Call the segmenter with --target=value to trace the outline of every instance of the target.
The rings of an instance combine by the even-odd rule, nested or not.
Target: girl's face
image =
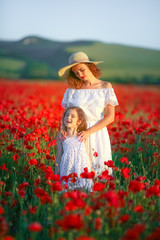
[[[72,70],[76,76],[77,77],[82,80],[85,81],[90,79],[94,76],[93,75],[89,68],[86,64],[81,63],[79,64],[78,64],[72,67]]]
[[[80,123],[80,120],[78,119],[78,115],[76,110],[74,109],[69,109],[66,113],[64,119],[64,125],[68,128],[77,128]]]

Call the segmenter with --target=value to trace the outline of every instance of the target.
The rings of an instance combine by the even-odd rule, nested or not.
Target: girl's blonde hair
[[[79,79],[74,73],[72,70],[72,68],[71,68],[68,74],[67,78],[67,82],[69,87],[75,89],[80,89],[83,83],[83,80]],[[102,73],[101,72],[100,68],[98,66],[93,63],[83,63],[87,65],[89,69],[96,78],[100,78]]]
[[[68,107],[65,111],[62,118],[62,129],[65,131],[67,131],[67,128],[64,123],[64,119],[66,114],[68,110],[73,109],[75,109],[77,113],[78,117],[78,120],[81,120],[81,122],[78,126],[77,131],[78,133],[82,131],[85,131],[87,128],[87,123],[84,111],[80,108],[78,107]]]

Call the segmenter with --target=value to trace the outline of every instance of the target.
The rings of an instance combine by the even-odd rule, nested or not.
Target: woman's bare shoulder
[[[104,83],[103,81],[103,88],[112,88],[112,84],[109,82],[105,81]]]

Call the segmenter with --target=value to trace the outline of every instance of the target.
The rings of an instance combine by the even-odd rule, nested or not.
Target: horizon
[[[87,39],[83,39],[67,40],[65,41],[61,40],[53,39],[38,35],[27,35],[29,36],[25,36],[19,39],[11,40],[12,39],[7,40],[9,39],[1,39],[0,37],[0,41],[3,42],[18,42],[24,39],[31,38],[38,38],[50,41],[57,42],[66,42],[64,43],[73,42],[86,41],[91,42],[89,41],[94,42],[99,42],[103,44],[111,45],[115,45],[127,47],[138,48],[145,49],[149,50],[160,51],[160,49],[153,48],[149,47],[134,45],[124,44],[126,43],[110,42],[105,42],[101,40]]]

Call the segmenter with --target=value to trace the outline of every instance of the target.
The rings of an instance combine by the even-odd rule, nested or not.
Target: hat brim
[[[69,65],[66,66],[62,68],[58,71],[58,74],[59,76],[64,78],[65,77],[66,77],[70,69],[74,66],[81,63],[94,63],[96,65],[103,62],[103,61],[96,62],[94,61],[82,61],[84,62],[79,62]]]

